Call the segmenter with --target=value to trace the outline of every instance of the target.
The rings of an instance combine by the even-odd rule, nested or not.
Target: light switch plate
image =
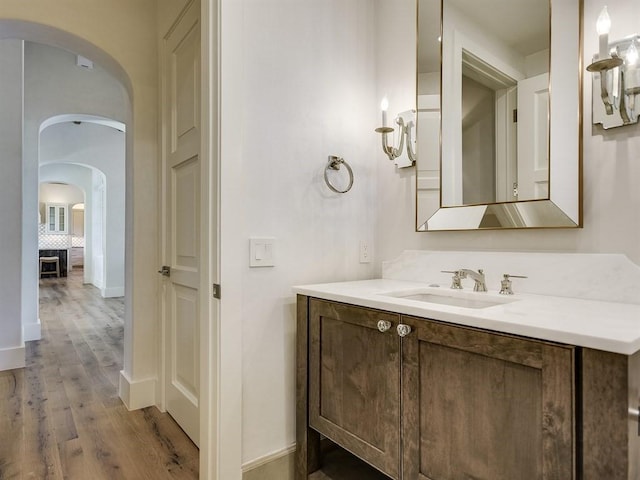
[[[275,238],[271,237],[253,237],[249,239],[250,241],[250,267],[271,267],[275,266]]]

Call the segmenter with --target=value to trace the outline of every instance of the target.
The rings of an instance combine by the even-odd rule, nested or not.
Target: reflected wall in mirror
[[[419,155],[417,165],[417,230],[449,230],[491,228],[561,227],[581,227],[580,196],[581,90],[580,53],[581,0],[418,0],[418,51],[417,132]]]

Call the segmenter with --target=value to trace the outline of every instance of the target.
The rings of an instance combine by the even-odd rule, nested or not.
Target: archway
[[[125,125],[120,122],[102,117],[73,114],[62,114],[46,120],[42,123],[39,141],[39,161],[42,183],[42,171],[50,176],[55,175],[63,182],[70,175],[79,176],[75,171],[79,169],[85,173],[80,181],[84,182],[83,187],[86,192],[87,238],[86,247],[87,259],[83,283],[90,283],[99,289],[103,298],[124,296],[125,236]]]
[[[126,140],[126,217],[127,233],[125,243],[127,263],[124,274],[127,299],[125,309],[125,361],[120,383],[121,396],[129,408],[138,408],[154,404],[156,383],[153,377],[156,369],[155,354],[157,350],[154,327],[157,309],[155,300],[156,288],[155,270],[157,241],[157,222],[155,218],[147,216],[136,222],[139,229],[133,233],[134,218],[141,218],[141,212],[155,211],[157,185],[154,149],[157,142],[155,127],[155,93],[154,84],[148,85],[148,72],[155,72],[155,62],[151,61],[144,72],[137,71],[132,78],[113,55],[86,39],[63,30],[31,21],[0,19],[0,40],[13,39],[20,41],[37,42],[90,58],[119,83],[120,97],[118,102],[106,102],[103,110],[82,108],[79,95],[58,95],[68,102],[63,108],[38,96],[33,103],[40,107],[34,112],[29,112],[30,104],[25,101],[24,112],[23,142],[18,149],[22,154],[22,171],[5,180],[23,185],[19,201],[22,205],[22,221],[16,227],[21,230],[23,240],[20,250],[9,253],[20,260],[21,267],[14,278],[21,278],[19,294],[13,297],[21,299],[15,311],[20,312],[20,323],[13,326],[25,341],[39,338],[40,332],[37,305],[38,294],[36,273],[38,269],[37,257],[25,253],[37,251],[37,223],[33,221],[38,215],[37,189],[38,185],[38,140],[41,128],[48,126],[45,122],[62,113],[71,112],[115,119],[133,132]],[[144,100],[133,101],[133,91],[143,72],[146,77]],[[154,107],[148,110],[141,109],[133,121],[135,106],[149,103],[148,93],[152,98]],[[140,195],[131,188],[134,184],[145,189],[143,199],[134,203],[134,197]],[[17,347],[13,366],[20,366],[19,356],[24,354],[24,347]],[[134,179],[134,164],[149,166],[144,173],[140,172]],[[133,301],[133,291],[138,291],[137,300]],[[23,81],[28,80],[26,71]],[[133,145],[145,145],[140,148]]]

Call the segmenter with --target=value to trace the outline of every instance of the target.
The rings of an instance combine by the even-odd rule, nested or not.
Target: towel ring
[[[352,187],[354,179],[353,172],[351,168],[347,162],[342,158],[335,156],[329,156],[328,161],[324,173],[324,179],[327,185],[333,192],[340,193],[345,193],[349,191]],[[345,190],[340,190],[335,187],[329,180],[327,173],[330,170],[340,170],[341,165],[345,166],[349,175],[349,184]]]

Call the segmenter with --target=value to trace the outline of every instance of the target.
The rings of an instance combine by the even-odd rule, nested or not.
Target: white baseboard
[[[156,379],[152,378],[136,381],[132,381],[124,371],[121,371],[119,382],[119,395],[128,410],[134,410],[155,405],[155,399]]]
[[[121,297],[125,296],[125,291],[124,287],[110,287],[108,288],[101,288],[101,294],[103,298],[108,298]]]
[[[23,324],[23,341],[33,341],[41,339],[41,323],[39,317],[36,323]]]
[[[248,462],[242,465],[242,470],[243,476],[254,478],[259,478],[263,480],[284,480],[288,478],[289,474],[287,466],[287,462],[283,462],[275,468],[274,467],[276,462],[289,456],[293,458],[296,448],[296,444],[289,446]]]
[[[21,346],[17,347],[13,347],[4,349],[0,349],[0,371],[16,369],[25,367],[25,349],[24,342]]]

